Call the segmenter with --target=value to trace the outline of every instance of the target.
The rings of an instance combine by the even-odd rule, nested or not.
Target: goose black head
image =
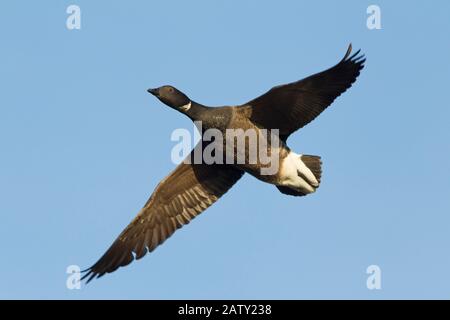
[[[167,85],[158,88],[152,89],[148,89],[147,91],[155,96],[162,102],[172,108],[184,113],[190,109],[191,105],[191,100],[183,93],[174,87]]]

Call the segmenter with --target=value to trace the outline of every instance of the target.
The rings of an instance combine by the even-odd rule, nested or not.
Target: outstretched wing
[[[291,134],[304,126],[313,120],[332,103],[335,99],[349,88],[355,81],[364,65],[365,60],[363,55],[359,55],[360,50],[351,56],[352,45],[350,44],[346,54],[342,60],[332,68],[308,77],[302,80],[288,84],[275,87],[259,97],[241,106],[245,108],[249,108],[250,119],[256,124],[268,129],[280,129],[279,136],[285,139]]]
[[[130,263],[135,259],[139,259],[162,243],[179,228],[186,224],[210,206],[231,188],[240,178],[245,173],[231,166],[215,164],[211,165],[203,164],[191,164],[181,163],[171,174],[161,181],[145,205],[134,219],[125,229],[106,252],[93,266],[86,270],[82,279],[87,278],[87,283],[94,278],[100,277]]]

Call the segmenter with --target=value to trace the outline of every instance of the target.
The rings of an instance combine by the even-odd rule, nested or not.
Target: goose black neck
[[[187,112],[186,110],[186,115],[193,121],[203,121],[207,115],[208,112],[211,108],[200,104],[193,101],[191,101],[191,106]]]

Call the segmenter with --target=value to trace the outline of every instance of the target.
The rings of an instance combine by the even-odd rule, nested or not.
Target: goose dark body
[[[290,135],[313,120],[354,83],[364,66],[365,58],[358,52],[351,55],[352,47],[350,45],[343,59],[332,68],[295,82],[275,87],[259,97],[239,106],[209,107],[193,101],[185,94],[170,85],[147,90],[166,105],[186,115],[193,121],[201,121],[203,131],[210,129],[218,129],[225,137],[227,129],[255,130],[258,137],[264,129],[278,130],[277,139],[268,140],[267,148],[279,162],[279,167],[275,173],[266,175],[260,173],[265,164],[258,160],[254,163],[213,164],[197,163],[193,160],[194,150],[190,155],[191,161],[179,164],[172,173],[160,182],[147,202],[131,223],[122,232],[107,251],[93,266],[86,270],[83,278],[88,282],[107,273],[113,272],[152,251],[169,237],[179,228],[188,223],[214,203],[224,194],[247,172],[262,181],[275,185],[282,193],[293,196],[302,196],[315,192],[319,186],[322,174],[320,157],[316,156],[297,154],[287,147],[287,140]],[[228,147],[224,139],[217,144],[224,148]],[[245,152],[234,146],[233,153]],[[203,149],[209,143],[196,146]],[[246,160],[249,154],[245,153]]]

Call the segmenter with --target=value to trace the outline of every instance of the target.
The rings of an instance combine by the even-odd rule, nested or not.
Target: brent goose
[[[147,90],[168,106],[186,115],[193,121],[201,121],[204,128],[214,128],[222,132],[231,128],[253,129],[258,133],[264,129],[278,129],[279,145],[277,152],[280,162],[277,172],[271,175],[261,175],[257,170],[260,163],[226,164],[215,163],[210,164],[185,161],[178,165],[175,170],[159,183],[150,198],[132,222],[127,226],[102,257],[91,267],[84,271],[88,282],[94,278],[102,276],[130,263],[135,259],[139,259],[162,243],[178,229],[204,211],[224,194],[247,172],[261,180],[273,184],[283,193],[295,196],[301,196],[314,192],[319,186],[321,175],[321,157],[296,154],[287,147],[286,143],[288,136],[313,120],[354,83],[364,65],[365,60],[363,55],[359,55],[359,51],[350,56],[352,48],[350,44],[344,58],[334,67],[299,81],[275,87],[259,97],[240,106],[208,107],[192,101],[182,92],[171,86],[165,86]]]

